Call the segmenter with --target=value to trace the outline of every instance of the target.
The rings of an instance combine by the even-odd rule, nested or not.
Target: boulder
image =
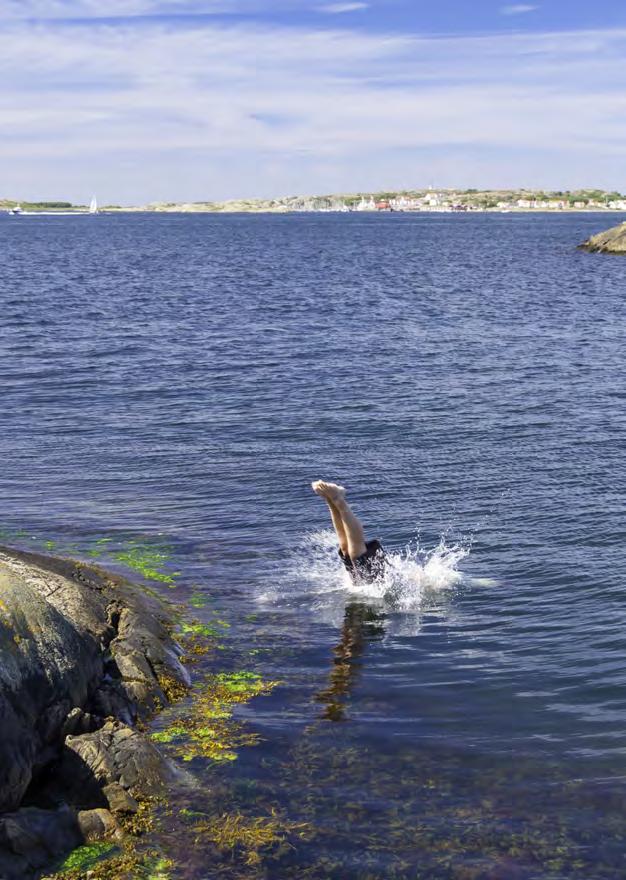
[[[118,722],[108,721],[102,728],[92,733],[73,737],[67,737],[60,770],[61,777],[66,780],[74,804],[85,806],[100,799],[106,800],[108,791],[113,784],[117,784],[135,800],[157,796],[162,792],[164,783],[173,777],[173,771],[152,742],[144,734]]]
[[[85,840],[76,813],[66,805],[54,810],[26,807],[14,813],[0,816],[0,877],[4,880],[26,880],[74,848],[82,844]]]
[[[0,880],[27,879],[49,861],[85,840],[111,834],[116,824],[109,810],[119,813],[136,811],[138,800],[156,794],[171,772],[152,742],[133,725],[146,719],[168,702],[167,693],[184,691],[190,679],[180,660],[181,651],[172,638],[166,608],[150,593],[95,567],[76,562],[0,547]],[[20,809],[26,796],[30,806]]]
[[[594,235],[581,245],[579,248],[592,252],[619,254],[626,254],[626,223],[621,224],[603,232]]]
[[[113,838],[121,836],[121,832],[111,812],[105,809],[99,808],[79,812],[77,818],[78,823],[83,840],[88,843],[97,842],[109,838]]]
[[[99,640],[103,633],[87,627],[81,630],[60,606],[59,596],[46,595],[52,586],[33,582],[0,558],[0,812],[13,810],[18,806],[37,771],[48,763],[59,743],[59,734],[72,708],[86,705],[102,680],[104,667],[102,644]],[[91,610],[87,602],[83,619],[90,617]],[[102,618],[106,619],[106,607],[103,602],[101,609]]]
[[[115,815],[130,815],[134,814],[138,811],[139,807],[138,801],[118,782],[113,782],[103,787],[102,791],[107,801],[110,812]]]

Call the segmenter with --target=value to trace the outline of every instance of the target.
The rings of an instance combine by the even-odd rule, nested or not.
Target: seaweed
[[[69,858],[56,874],[42,880],[170,880],[173,862],[154,849],[143,853],[136,850],[134,846],[130,844],[123,852],[108,858],[104,852],[99,860],[82,862],[68,866]],[[70,859],[85,850],[100,846],[96,844],[88,847],[83,847],[73,853]]]
[[[175,586],[175,579],[181,572],[168,572],[164,570],[164,565],[171,559],[171,549],[164,545],[133,539],[126,542],[122,549],[112,553],[112,558],[133,571],[138,573],[147,580],[158,582],[171,587]]]
[[[78,555],[91,560],[114,561],[147,580],[175,588],[181,571],[170,571],[167,567],[171,562],[172,548],[167,544],[150,536],[142,537],[117,538],[105,536],[87,542],[63,540],[59,538],[43,538],[29,533],[23,529],[0,529],[0,540],[15,541],[23,545],[63,555]]]
[[[168,728],[153,733],[152,738],[157,742],[171,746],[172,753],[186,762],[199,758],[204,758],[216,763],[221,763],[236,760],[238,748],[255,745],[260,741],[258,734],[248,731],[243,724],[235,720],[233,712],[235,706],[249,701],[254,697],[269,694],[278,685],[279,681],[265,681],[257,673],[246,671],[210,674],[195,688],[188,712],[182,717],[176,717]]]
[[[274,810],[270,815],[258,817],[250,817],[238,812],[224,814],[195,821],[192,828],[198,842],[211,842],[224,854],[228,853],[231,858],[241,857],[246,865],[260,865],[263,856],[278,848],[284,852],[285,848],[294,848],[288,841],[289,836],[294,835],[300,839],[311,839],[312,831],[308,824],[288,821]]]
[[[82,846],[72,852],[65,860],[59,868],[59,872],[61,876],[65,873],[80,872],[84,872],[93,867],[105,857],[110,856],[112,852],[117,851],[118,847],[114,843],[101,842]]]

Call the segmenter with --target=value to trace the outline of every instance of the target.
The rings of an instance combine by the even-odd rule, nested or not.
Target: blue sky
[[[3,51],[0,57],[0,196],[86,201],[95,190],[102,202],[141,203],[157,200],[195,200],[427,186],[486,187],[522,186],[563,189],[589,185],[626,190],[626,4],[621,0],[527,0],[437,0],[194,0],[0,0]]]

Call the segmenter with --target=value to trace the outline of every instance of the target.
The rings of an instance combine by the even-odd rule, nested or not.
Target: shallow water
[[[219,633],[220,649],[200,662],[201,669],[249,670],[282,684],[237,709],[237,717],[262,741],[238,749],[238,760],[220,763],[199,757],[184,764],[198,785],[179,794],[160,836],[175,863],[171,877],[426,878],[623,878],[626,783],[626,677],[624,507],[626,259],[577,253],[575,244],[613,222],[608,216],[175,216],[136,215],[88,218],[0,218],[3,259],[0,330],[2,517],[3,540],[98,559],[120,570],[146,573],[155,587]],[[309,481],[320,477],[342,481],[372,535],[382,539],[392,559],[385,581],[366,591],[351,589],[338,563],[323,503],[310,492]],[[228,811],[308,826],[261,850],[257,860],[239,844],[225,856],[208,831],[182,830],[178,807],[212,816]]]

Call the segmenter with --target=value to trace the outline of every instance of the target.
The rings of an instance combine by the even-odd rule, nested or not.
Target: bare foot
[[[317,481],[312,484],[313,491],[320,496],[332,501],[338,501],[343,499],[346,491],[345,488],[337,484],[330,483],[323,481]]]

